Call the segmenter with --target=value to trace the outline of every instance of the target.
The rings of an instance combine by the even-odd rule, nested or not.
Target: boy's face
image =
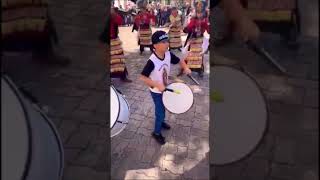
[[[154,49],[155,47],[156,51],[160,52],[164,52],[163,53],[167,51],[169,46],[169,42],[167,41],[164,41],[160,42],[156,44],[154,44]]]

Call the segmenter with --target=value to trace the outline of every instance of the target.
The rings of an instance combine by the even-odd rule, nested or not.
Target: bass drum
[[[111,107],[110,119],[111,137],[113,137],[117,135],[124,130],[129,121],[130,109],[129,103],[127,101],[124,97],[124,96],[119,93],[117,89],[112,86],[110,88],[110,109]]]
[[[179,92],[180,93],[176,93],[168,91],[164,91],[162,97],[163,103],[166,109],[170,112],[174,114],[181,114],[186,112],[192,107],[194,102],[194,98],[193,93],[190,87],[187,85],[186,84],[177,82],[178,83],[172,83],[167,86],[168,89],[171,89]]]
[[[262,139],[266,130],[268,113],[265,99],[256,81],[247,74],[234,68],[223,66],[214,66],[211,72],[213,73],[213,85],[211,90],[217,91],[221,93],[224,100],[216,103],[210,102],[213,110],[210,119],[212,119],[212,136],[210,144],[211,144],[213,148],[210,163],[214,165],[223,165],[232,163],[241,160],[251,153],[258,145]]]
[[[2,178],[8,180],[58,180],[62,179],[64,162],[63,146],[56,129],[54,125],[40,109],[23,96],[11,80],[5,76],[1,78],[1,125],[2,135],[1,139],[2,149]]]

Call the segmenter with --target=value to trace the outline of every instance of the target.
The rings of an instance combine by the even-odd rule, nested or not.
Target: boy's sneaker
[[[162,124],[162,128],[166,129],[167,130],[171,129],[171,126],[168,124],[164,122]]]
[[[152,133],[152,135],[159,144],[164,145],[165,143],[165,138],[161,135],[163,134],[158,134]]]

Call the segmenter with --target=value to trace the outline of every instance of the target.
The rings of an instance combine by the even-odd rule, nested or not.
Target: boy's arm
[[[142,81],[148,86],[152,88],[156,88],[160,91],[164,91],[165,88],[164,85],[158,83],[149,78],[150,75],[154,68],[154,65],[152,61],[148,60],[147,64],[146,65],[143,70],[139,79]]]
[[[161,91],[161,92],[165,90],[165,89],[164,85],[162,85],[150,79],[150,78],[143,75],[140,75],[140,80],[144,82],[147,86],[151,87],[156,88],[160,91]]]

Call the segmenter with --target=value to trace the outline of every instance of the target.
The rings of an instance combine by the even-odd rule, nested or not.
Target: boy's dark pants
[[[151,95],[155,105],[155,124],[154,133],[157,134],[161,134],[162,123],[164,122],[165,116],[165,108],[162,100],[162,96],[163,94],[151,92]]]

